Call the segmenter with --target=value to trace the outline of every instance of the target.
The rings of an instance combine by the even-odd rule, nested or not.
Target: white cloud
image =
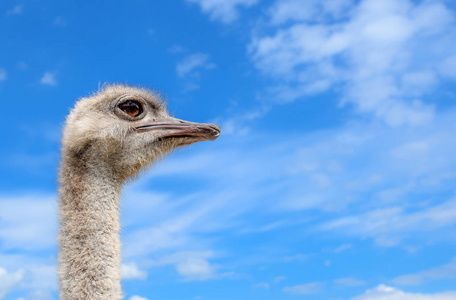
[[[257,283],[251,286],[254,288],[259,289],[269,289],[270,287],[269,283],[265,282],[261,282]]]
[[[367,290],[365,293],[359,296],[352,298],[352,300],[449,300],[456,299],[456,292],[448,292],[429,294],[408,293],[389,286],[384,285],[380,285],[375,288]]]
[[[145,280],[147,277],[147,272],[139,269],[136,263],[132,262],[128,263],[122,263],[120,268],[121,274],[121,278],[124,280],[131,280],[136,279]]]
[[[167,51],[172,54],[179,53],[181,53],[185,51],[185,50],[181,45],[175,44],[173,46],[169,47]]]
[[[340,246],[335,249],[334,250],[335,253],[339,253],[343,252],[352,248],[352,245],[350,244],[344,244]]]
[[[412,62],[401,70],[390,70],[398,62],[394,59],[401,51],[376,59],[377,51],[365,52],[347,36],[328,25],[286,24],[306,19],[297,12],[270,21],[283,26],[268,39],[259,35],[257,64],[271,63],[262,71],[283,82],[283,89],[275,89],[283,95],[286,91],[291,99],[307,93],[315,93],[340,84],[351,99],[345,101],[356,104],[359,110],[377,115],[389,124],[425,124],[417,130],[402,128],[393,130],[377,123],[351,123],[339,129],[331,129],[312,134],[271,134],[266,137],[253,134],[246,139],[241,137],[221,139],[211,152],[199,145],[198,151],[187,150],[160,164],[135,187],[145,190],[155,179],[173,177],[173,182],[192,178],[204,183],[204,191],[193,188],[183,194],[173,191],[167,194],[151,193],[138,194],[126,193],[124,217],[129,230],[122,232],[127,258],[146,262],[146,268],[157,266],[171,266],[185,280],[203,280],[221,277],[216,253],[206,249],[217,249],[217,242],[203,234],[227,229],[242,232],[251,221],[244,213],[254,211],[263,215],[311,209],[316,223],[323,222],[322,228],[340,235],[349,234],[357,238],[371,238],[381,245],[395,245],[410,237],[424,243],[442,228],[449,228],[446,238],[454,240],[453,233],[455,213],[454,200],[440,194],[454,189],[455,169],[455,113],[451,112],[432,119],[434,112],[431,106],[423,102],[411,100],[435,89],[442,75],[453,79],[452,55],[433,67],[413,69]],[[55,235],[50,222],[56,218],[45,211],[45,220],[27,211],[17,211],[17,207],[30,207],[32,212],[41,210],[25,200],[3,218],[4,204],[0,202],[0,208],[2,240],[9,249],[17,248],[32,251],[52,247]],[[409,26],[409,18],[400,17],[385,21],[363,20],[367,37],[382,45],[412,41],[415,33]],[[184,79],[198,77],[198,72],[211,66],[207,57],[199,60],[190,56],[175,69]],[[238,126],[242,121],[255,119],[265,114],[235,117],[224,125],[224,132],[247,132],[246,126]],[[319,292],[322,283],[287,286],[283,292],[299,294]],[[261,220],[251,232],[262,232],[293,224],[274,218],[275,222]],[[433,278],[435,273],[425,273],[400,278],[402,283]],[[377,28],[399,24],[404,29],[388,36]],[[354,74],[349,74],[335,62],[353,56],[354,60],[349,62]],[[340,278],[333,283],[348,286],[362,283],[355,278]],[[435,26],[419,25],[427,28],[419,33],[433,36],[442,30]],[[140,278],[146,273],[130,265],[129,277]],[[416,21],[424,25],[432,8],[428,7]],[[29,228],[20,221],[30,217],[34,224],[45,227]],[[319,7],[325,18],[332,17],[325,8]],[[346,250],[351,245],[341,245],[335,252]],[[311,41],[301,45],[303,33]],[[389,9],[378,9],[386,16]],[[315,60],[322,62],[317,66],[312,66]],[[361,77],[358,87],[355,75]],[[280,49],[286,45],[295,49]],[[291,91],[289,83],[297,85]],[[299,74],[301,78],[293,79],[294,74]],[[289,260],[305,259],[298,256]],[[12,228],[8,234],[3,228]],[[279,48],[277,42],[284,42]]]
[[[9,161],[7,163],[8,165],[16,168],[20,168],[24,170],[44,170],[50,166],[53,166],[58,159],[56,152],[51,152],[39,154],[21,153],[20,152],[11,156]],[[50,135],[50,133],[48,132],[41,135]],[[28,148],[23,150],[28,151]]]
[[[351,8],[354,0],[332,0],[326,1],[310,0],[306,1],[288,0],[281,0],[274,3],[269,10],[272,24],[276,25],[285,23],[291,21],[312,21],[316,19],[321,21],[326,17],[333,17],[338,18],[343,15],[347,14],[347,10]]]
[[[10,15],[21,15],[23,12],[23,6],[21,5],[17,5],[12,8],[12,9],[7,11],[7,14]]]
[[[346,224],[325,229],[336,235],[348,234],[356,238],[371,238],[379,242],[413,239],[415,245],[425,244],[439,237],[454,240],[452,206],[440,194],[454,190],[456,159],[455,123],[456,113],[449,111],[418,130],[405,127],[395,129],[376,123],[351,123],[341,128],[322,131],[317,134],[253,135],[247,138],[231,137],[209,145],[202,144],[175,154],[157,165],[139,181],[125,191],[122,203],[122,223],[126,225],[122,233],[123,251],[128,261],[141,262],[142,269],[150,269],[156,266],[168,266],[175,269],[182,280],[199,280],[222,277],[226,267],[218,261],[219,242],[207,237],[227,229],[237,234],[247,227],[269,228],[270,221],[252,223],[247,213],[254,211],[263,216],[273,216],[274,222],[281,222],[284,212],[311,209],[315,224],[326,224],[347,218],[362,219],[364,223]],[[0,201],[0,215],[7,217],[7,226],[1,228],[21,228],[23,220],[37,220],[35,227],[57,220],[55,208],[47,209],[46,201],[34,199],[5,199]],[[36,236],[21,238],[12,233],[2,240],[12,248],[33,250],[37,245],[43,250],[55,245],[55,232],[39,229]],[[175,183],[187,182],[189,178],[197,178],[205,188],[188,191],[146,192],[160,180],[170,179]],[[305,223],[292,224],[282,221],[285,227],[306,224],[305,231],[313,227]],[[20,265],[6,267],[14,271]],[[47,203],[56,203],[52,196]],[[30,210],[17,209],[31,206]],[[417,192],[422,198],[416,200]]]
[[[5,269],[1,267],[0,268],[0,299],[3,299],[8,292],[15,286],[24,279],[24,272],[23,270],[19,270],[15,272],[9,272]]]
[[[208,54],[199,53],[195,53],[185,57],[183,60],[178,63],[176,67],[176,71],[178,76],[185,79],[186,86],[184,90],[188,91],[198,89],[201,70],[207,70],[215,68],[215,64],[211,63]]]
[[[129,300],[148,300],[148,298],[146,298],[136,295],[134,295],[130,297]]]
[[[57,85],[56,74],[52,72],[45,72],[40,80],[41,84],[46,85],[55,86]]]
[[[456,257],[454,257],[452,261],[449,263],[438,267],[423,271],[413,274],[409,274],[400,276],[392,280],[393,283],[400,285],[420,285],[425,281],[443,279],[452,279],[456,278]]]
[[[23,275],[23,280],[17,285],[15,285],[14,290],[25,291],[34,294],[40,294],[44,296],[56,291],[57,290],[56,259],[51,257],[42,257],[42,252],[38,254],[34,254],[30,252],[26,252],[23,254],[0,254],[0,260],[4,268],[11,270],[20,270]],[[43,298],[48,299],[51,297],[45,297]],[[37,298],[41,299],[44,297],[38,297]]]
[[[0,261],[5,268],[11,270],[15,270],[19,269],[20,271],[8,275],[8,278],[24,278],[19,285],[15,285],[14,290],[29,291],[37,299],[50,299],[50,293],[57,289],[56,266],[56,260],[53,256],[55,252],[57,231],[57,202],[54,196],[43,196],[35,193],[33,196],[11,197],[0,196]],[[3,281],[0,275],[0,286],[1,288]],[[18,253],[16,254],[5,254],[7,253]]]
[[[454,216],[454,201],[448,195],[454,193],[456,159],[455,112],[447,112],[418,130],[408,127],[394,128],[374,122],[368,124],[353,122],[341,128],[326,130],[313,134],[266,135],[252,135],[248,137],[226,137],[215,144],[193,148],[176,154],[155,166],[133,189],[145,190],[160,178],[172,178],[173,182],[186,181],[190,178],[197,178],[205,188],[188,193],[163,195],[145,194],[136,199],[136,195],[127,191],[124,214],[126,223],[141,224],[141,228],[128,231],[124,238],[125,253],[129,259],[147,256],[161,257],[164,251],[203,251],[216,248],[213,241],[202,237],[205,233],[228,229],[242,234],[260,232],[308,224],[306,219],[294,223],[282,218],[285,211],[315,210],[313,226],[306,225],[306,229],[318,228],[332,234],[354,238],[370,238],[380,245],[400,245],[409,241],[418,246],[439,239],[455,240],[450,230],[456,227]],[[250,211],[267,216],[274,215],[274,222],[268,221],[253,223],[243,216]],[[342,251],[350,246],[346,245],[337,251]]]
[[[345,277],[347,278],[343,278],[335,279],[334,282],[337,286],[350,287],[354,287],[366,285],[366,282],[362,280],[356,278],[350,277]]]
[[[257,3],[259,0],[186,0],[189,2],[198,4],[203,12],[209,14],[211,19],[219,21],[224,23],[228,23],[232,22],[237,19],[239,14],[238,10],[240,6],[249,7]]]
[[[126,257],[133,257],[144,256],[161,251],[175,251],[189,245],[202,243],[197,243],[191,232],[199,228],[209,226],[214,222],[213,214],[224,206],[224,201],[217,202],[205,203],[206,196],[200,195],[186,195],[176,202],[168,196],[159,196],[154,201],[153,197],[157,195],[140,195],[136,194],[137,196],[124,202],[131,204],[125,210],[126,224],[143,224],[140,228],[130,232],[124,237],[125,253]],[[159,168],[149,176],[159,176],[161,172]],[[191,196],[193,205],[190,205],[184,200]],[[173,162],[169,168],[164,168],[169,172],[173,172]],[[186,172],[184,165],[181,171]],[[143,180],[148,180],[146,176]],[[217,226],[213,226],[215,231]],[[196,158],[194,162],[199,161]],[[178,171],[178,165],[175,171]]]
[[[53,197],[40,197],[36,195],[32,197],[22,196],[24,197],[0,197],[0,225],[0,237],[3,249],[20,249],[33,251],[37,251],[50,248],[56,245],[57,225],[57,200]]]
[[[270,30],[257,30],[249,47],[249,52],[258,69],[276,80],[276,86],[269,89],[269,94],[280,102],[292,101],[307,95],[333,89],[343,91],[343,95],[340,99],[340,104],[353,104],[358,112],[372,115],[392,126],[397,126],[405,124],[416,125],[428,122],[435,116],[434,106],[425,102],[426,95],[437,86],[437,76],[454,77],[451,68],[445,67],[444,61],[451,65],[453,52],[445,49],[454,49],[456,32],[453,13],[440,2],[424,2],[416,5],[406,0],[387,0],[383,1],[367,0],[355,5],[353,1],[329,1],[328,7],[320,2],[311,1],[304,5],[297,1],[276,1],[270,11],[272,24],[279,25],[273,34],[262,34]],[[340,17],[340,13],[348,10],[352,11],[348,16]],[[283,23],[291,21],[291,25],[284,26]],[[430,44],[439,45],[435,47],[426,47]],[[434,67],[440,65],[440,69]]]
[[[311,209],[315,224],[328,223],[350,217],[365,220],[358,226],[337,226],[326,229],[338,235],[350,234],[357,238],[370,237],[377,241],[400,241],[407,238],[415,238],[418,244],[424,244],[439,236],[454,240],[452,206],[443,206],[446,199],[440,195],[449,190],[454,191],[455,169],[455,113],[450,111],[417,130],[405,127],[393,129],[378,123],[351,123],[343,127],[309,134],[253,135],[247,138],[233,137],[206,146],[202,144],[175,154],[158,165],[124,193],[122,216],[127,226],[121,234],[127,261],[138,261],[146,270],[158,266],[170,266],[185,280],[200,280],[223,277],[224,266],[219,264],[218,241],[207,237],[222,230],[240,232],[246,227],[270,228],[260,222],[252,224],[249,212],[254,211],[262,216],[274,216],[273,220],[280,223],[283,212]],[[175,185],[196,178],[205,188],[163,193],[144,192],[159,181],[170,177]],[[32,203],[24,202],[9,210],[14,214],[26,213],[16,207],[32,207],[36,211]],[[11,224],[29,218],[29,214],[12,218]],[[25,240],[16,247],[30,249]],[[43,238],[55,238],[55,233],[49,233]],[[397,217],[386,213],[382,215],[381,211],[397,213]],[[305,290],[289,288],[288,292]],[[56,217],[47,215],[46,222]],[[269,217],[264,223],[271,224]],[[288,227],[295,225],[284,222]],[[30,244],[42,242],[33,240]],[[307,230],[312,226],[302,226]],[[366,227],[362,231],[356,227]]]
[[[231,137],[209,145],[202,144],[178,153],[160,163],[133,186],[126,190],[122,201],[124,222],[127,226],[121,235],[127,260],[140,262],[145,270],[157,266],[170,266],[185,280],[199,280],[221,277],[226,266],[219,264],[218,241],[207,237],[222,230],[240,232],[246,227],[270,228],[271,219],[253,224],[246,213],[251,212],[267,216],[274,215],[273,221],[280,222],[283,211],[312,209],[316,224],[334,218],[331,222],[347,217],[364,218],[366,224],[334,227],[328,230],[339,235],[350,234],[356,237],[400,241],[407,238],[415,238],[418,244],[427,243],[436,237],[445,235],[441,228],[453,228],[451,206],[441,207],[445,201],[440,194],[454,187],[456,161],[453,155],[456,151],[454,113],[449,111],[418,130],[405,127],[395,129],[376,123],[351,123],[343,127],[309,134],[252,135],[247,138]],[[56,212],[44,213],[42,217],[31,216],[47,206],[36,200],[20,203],[21,199],[8,199],[10,204],[0,208],[1,216],[7,206],[7,228],[21,227],[21,220],[37,219],[38,226],[56,220]],[[37,244],[45,250],[54,244],[55,233],[47,229],[38,231],[38,236],[17,241],[18,237],[11,234],[5,241],[17,248],[33,250]],[[145,192],[160,179],[168,178],[177,184],[196,178],[205,188],[201,190],[158,192]],[[397,218],[388,214],[382,217],[370,212],[392,211],[398,213]],[[454,236],[449,229],[446,238],[454,240]],[[425,199],[415,199],[418,192]],[[31,207],[30,212],[17,207]],[[374,222],[369,222],[366,216],[372,216]],[[355,227],[367,227],[361,231]],[[288,227],[295,225],[284,222]]]
[[[206,280],[214,278],[215,274],[216,268],[212,265],[206,260],[199,258],[191,258],[184,261],[182,261],[176,264],[176,269],[179,274],[184,277],[186,281],[201,280]]]
[[[199,53],[195,53],[185,57],[182,61],[178,63],[176,67],[176,71],[179,77],[194,76],[199,76],[199,71],[202,69],[210,69],[215,67],[215,65],[209,61],[209,57],[207,54]]]
[[[283,292],[285,293],[301,295],[318,294],[321,290],[323,286],[323,283],[319,282],[312,282],[314,283],[310,283],[292,286],[287,287],[283,288]]]
[[[159,255],[155,255],[155,259],[143,259],[143,265],[149,267],[156,267],[160,266],[173,265],[180,277],[186,281],[202,281],[222,277],[226,275],[217,273],[218,266],[209,262],[209,258],[213,258],[214,253],[210,251],[182,251],[171,254]]]
[[[2,81],[6,80],[7,76],[7,73],[5,69],[1,68],[0,69],[0,81]]]
[[[156,226],[145,227],[129,233],[125,238],[125,252],[127,257],[134,257],[146,255],[158,251],[166,249],[170,250],[174,250],[188,243],[189,236],[188,238],[184,230],[175,229],[165,225],[160,226],[158,223]]]
[[[278,221],[274,222],[258,227],[257,226],[244,228],[238,233],[245,234],[260,233],[264,233],[272,231],[281,229],[281,228],[290,226],[300,222],[301,221],[286,221],[280,220],[282,221]],[[288,257],[284,257],[284,260],[288,260],[294,256],[286,256]]]
[[[401,207],[395,206],[378,209],[370,211],[361,215],[343,217],[326,223],[321,226],[321,230],[339,230],[349,234],[374,237],[377,244],[381,246],[394,246],[400,243],[403,236],[405,236],[404,231],[408,233],[435,230],[439,228],[451,226],[456,224],[456,199],[451,199],[441,204],[423,209],[416,212],[407,212]]]
[[[303,262],[307,261],[310,257],[310,255],[300,253],[292,256],[287,256],[282,259],[286,262]]]
[[[449,57],[440,64],[439,67],[440,72],[446,76],[453,79],[456,79],[456,55]]]
[[[253,108],[245,112],[235,113],[237,114],[230,113],[230,116],[227,118],[217,118],[213,120],[214,123],[219,124],[223,130],[223,135],[234,135],[241,136],[246,135],[250,132],[250,128],[248,124],[255,120],[259,119],[263,117],[267,114],[271,107],[265,104],[259,107]]]

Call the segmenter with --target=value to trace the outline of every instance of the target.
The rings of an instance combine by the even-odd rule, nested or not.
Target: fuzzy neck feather
[[[96,159],[96,155],[86,153],[81,156],[64,150],[60,171],[59,208],[60,219],[59,242],[60,250],[58,259],[59,265],[60,300],[117,300],[122,298],[120,282],[120,259],[119,214],[118,205],[121,183],[106,164]]]

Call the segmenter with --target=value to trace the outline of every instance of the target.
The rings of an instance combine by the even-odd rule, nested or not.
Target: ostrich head
[[[84,163],[84,168],[98,170],[102,169],[113,177],[122,181],[134,175],[140,170],[167,153],[178,147],[188,145],[200,141],[216,139],[220,133],[220,128],[216,125],[187,122],[170,116],[167,111],[159,95],[147,90],[120,85],[113,85],[106,88],[89,98],[84,98],[79,101],[68,117],[63,134],[63,155],[68,159],[77,159]]]

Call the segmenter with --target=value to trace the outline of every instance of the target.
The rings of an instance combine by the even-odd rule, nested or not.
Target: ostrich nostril
[[[219,135],[221,132],[221,130],[219,126],[215,124],[211,124],[212,129],[216,131],[216,133],[217,131]]]

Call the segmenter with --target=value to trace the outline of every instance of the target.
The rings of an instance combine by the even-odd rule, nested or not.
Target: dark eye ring
[[[133,100],[128,100],[118,105],[119,109],[123,111],[125,113],[132,117],[137,117],[143,113],[143,109],[142,106],[139,101]]]

